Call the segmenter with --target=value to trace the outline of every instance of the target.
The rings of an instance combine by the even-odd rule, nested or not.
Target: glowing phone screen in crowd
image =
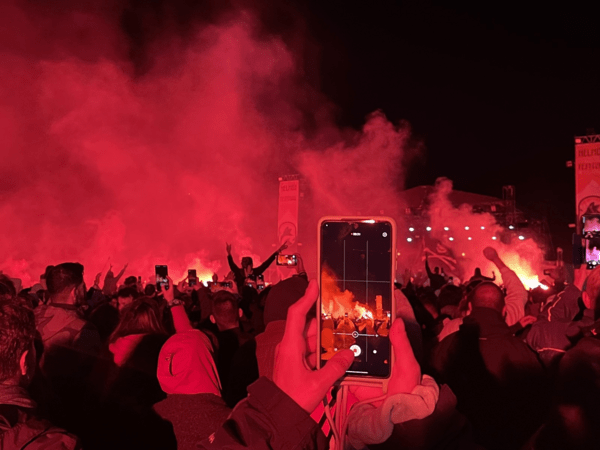
[[[342,349],[351,349],[355,355],[354,362],[347,372],[348,376],[389,378],[391,363],[389,332],[392,318],[393,284],[393,226],[391,222],[370,220],[358,221],[325,221],[320,225],[320,351],[321,365],[325,365],[336,352]]]

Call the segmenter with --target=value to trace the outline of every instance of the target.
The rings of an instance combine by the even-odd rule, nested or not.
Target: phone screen
[[[156,278],[156,282],[157,286],[164,286],[168,285],[168,282],[167,278],[168,274],[168,269],[167,265],[156,265],[155,268]]]
[[[340,349],[349,349],[354,352],[355,360],[346,373],[350,376],[389,377],[391,369],[391,347],[389,339],[393,308],[393,226],[390,221],[382,220],[344,221],[326,220],[321,223],[320,232],[320,357],[322,366]]]
[[[189,269],[188,272],[188,282],[189,286],[196,286],[198,282],[197,273],[198,272],[194,269]]]
[[[277,257],[276,263],[277,265],[288,266],[296,266],[297,264],[297,260],[296,255],[291,255],[279,254]]]
[[[585,261],[589,269],[597,268],[600,261],[600,217],[596,216],[587,217],[583,216],[583,234],[585,249]]]

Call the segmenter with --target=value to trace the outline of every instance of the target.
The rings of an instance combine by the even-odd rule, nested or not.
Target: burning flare
[[[322,314],[330,316],[334,319],[344,318],[347,312],[350,319],[361,319],[359,318],[372,319],[374,315],[373,311],[366,305],[362,304],[355,300],[354,294],[348,290],[342,291],[335,280],[335,276],[330,269],[323,267],[321,275],[321,294]]]

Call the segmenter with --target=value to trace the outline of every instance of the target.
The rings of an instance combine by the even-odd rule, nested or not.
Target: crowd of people
[[[600,447],[600,271],[576,268],[572,277],[561,267],[551,273],[555,285],[542,292],[527,291],[514,271],[488,246],[482,254],[495,265],[500,276],[485,277],[480,270],[460,286],[426,258],[423,278],[407,272],[395,284],[396,318],[389,333],[395,360],[390,380],[383,386],[353,386],[341,397],[336,382],[354,361],[351,350],[339,351],[323,368],[316,370],[315,304],[318,294],[317,282],[309,281],[299,254],[295,275],[259,289],[260,277],[285,245],[255,269],[252,259],[244,257],[239,268],[226,244],[230,273],[219,283],[216,275],[209,285],[188,282],[143,285],[139,276],[126,276],[127,265],[118,273],[97,274],[92,287],[86,289],[83,265],[69,262],[47,267],[38,284],[24,288],[7,273],[0,273],[0,444],[1,449],[286,449],[365,448],[388,449],[588,449]],[[329,404],[336,414],[347,418],[342,427],[331,426]]]

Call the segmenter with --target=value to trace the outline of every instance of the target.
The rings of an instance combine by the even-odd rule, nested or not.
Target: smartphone
[[[189,286],[195,286],[198,284],[197,271],[194,269],[188,269],[188,282]]]
[[[318,223],[318,261],[319,299],[317,303],[318,330],[317,334],[318,348],[317,366],[322,368],[340,349],[351,349],[356,357],[346,374],[342,382],[363,381],[381,382],[390,377],[393,363],[393,355],[389,338],[389,331],[396,314],[393,291],[396,260],[396,225],[394,219],[387,217],[324,217]]]
[[[584,215],[582,218],[582,230],[581,251],[584,257],[583,259],[588,269],[593,269],[599,266],[600,260],[600,216],[596,215]]]
[[[296,255],[289,255],[279,254],[277,257],[276,264],[282,266],[297,266],[298,264]]]
[[[156,281],[157,289],[160,290],[163,286],[167,291],[169,288],[167,277],[168,275],[168,269],[167,265],[156,265],[155,267]]]

